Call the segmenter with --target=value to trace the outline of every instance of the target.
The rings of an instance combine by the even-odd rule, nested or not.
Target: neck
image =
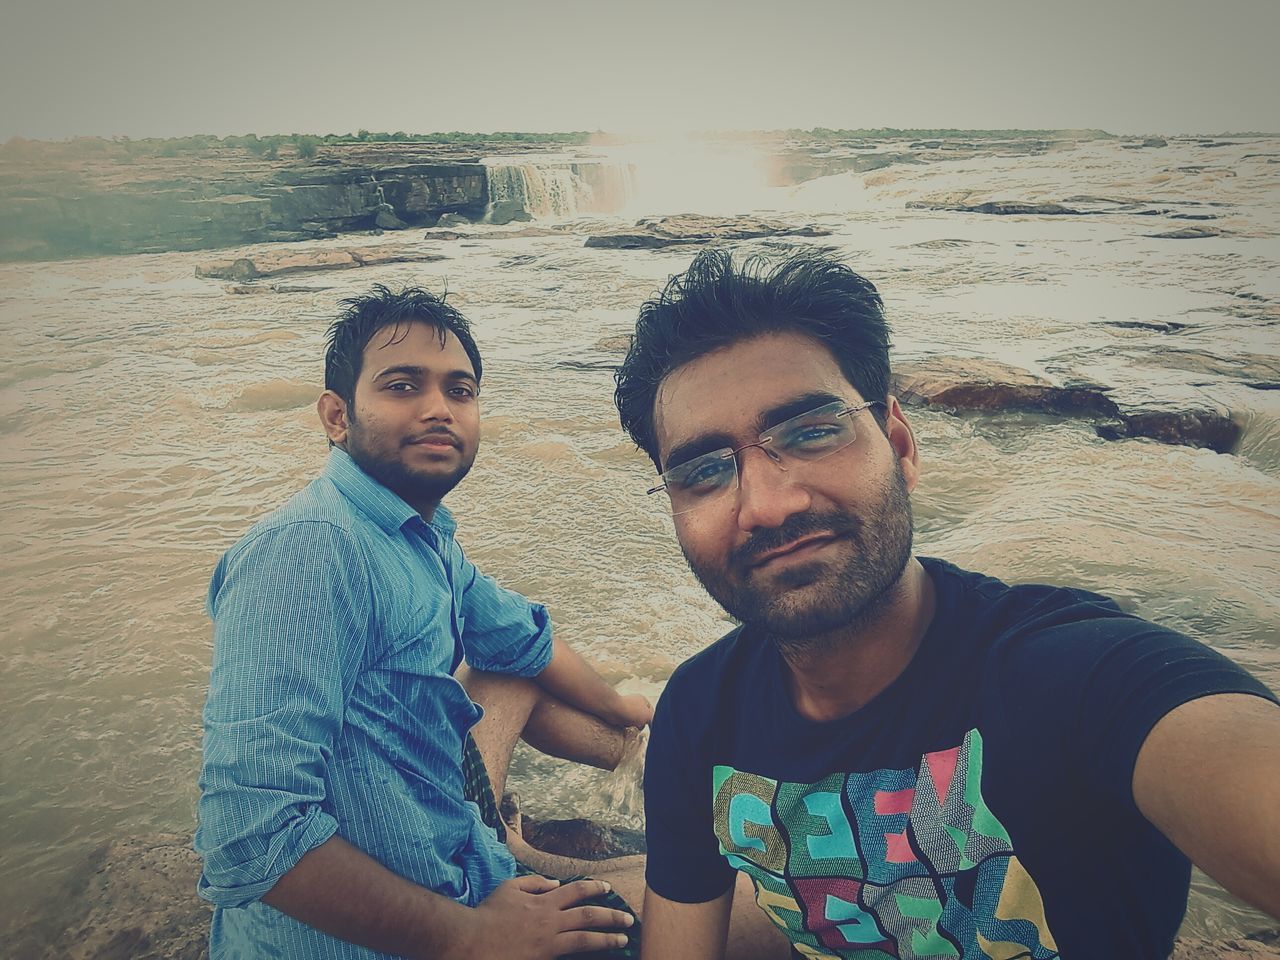
[[[849,715],[866,705],[902,674],[914,656],[932,620],[935,606],[935,594],[932,579],[913,556],[872,617],[811,639],[802,645],[778,644],[788,670],[788,686],[795,707],[802,716],[815,722],[828,722]]]

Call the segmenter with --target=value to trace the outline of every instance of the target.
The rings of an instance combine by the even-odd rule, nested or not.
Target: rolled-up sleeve
[[[343,714],[369,636],[371,603],[367,570],[349,533],[327,522],[303,521],[268,529],[242,542],[222,559],[210,586],[209,611],[214,621],[214,650],[209,693],[204,712],[204,736],[196,849],[205,864],[197,892],[204,898],[223,907],[243,906],[261,897],[310,850],[332,837],[338,825],[327,809],[328,770]]]
[[[475,669],[526,677],[537,676],[552,658],[552,625],[546,608],[500,586],[469,562],[455,542],[454,547],[455,581],[459,594],[460,607],[464,620],[463,645],[466,662]]]

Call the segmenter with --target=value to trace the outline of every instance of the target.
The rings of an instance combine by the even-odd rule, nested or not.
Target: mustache
[[[409,438],[404,441],[404,445],[409,445],[431,439],[441,438],[446,439],[456,447],[460,446],[461,442],[457,436],[447,428],[442,426],[437,426],[429,429],[421,434]]]
[[[756,558],[765,553],[781,548],[802,537],[817,534],[832,534],[837,536],[857,533],[862,524],[855,516],[837,511],[826,513],[809,513],[793,515],[778,527],[762,529],[751,535],[748,540],[730,553],[730,564],[740,568],[750,566]]]

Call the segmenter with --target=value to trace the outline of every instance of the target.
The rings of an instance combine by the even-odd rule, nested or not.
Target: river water
[[[693,257],[693,247],[631,252],[583,248],[588,231],[630,221],[591,214],[553,236],[513,238],[492,226],[450,243],[420,232],[298,243],[298,249],[420,242],[446,259],[288,278],[286,291],[246,295],[193,275],[195,266],[220,254],[178,253],[0,266],[2,502],[0,632],[0,929],[41,913],[96,846],[116,837],[193,830],[203,695],[211,649],[204,588],[220,552],[320,470],[327,450],[312,405],[321,385],[323,337],[337,300],[378,282],[444,288],[473,322],[486,363],[483,446],[474,472],[450,498],[469,557],[507,585],[547,603],[565,635],[626,690],[656,695],[674,666],[729,627],[683,566],[666,518],[645,501],[651,469],[620,432],[612,405],[609,339],[627,332],[638,303]],[[915,503],[919,549],[1009,580],[1070,582],[1112,595],[1127,608],[1208,641],[1280,689],[1280,393],[1243,383],[1280,354],[1280,142],[1256,140],[1216,147],[1187,141],[1141,151],[1101,142],[1029,156],[999,150],[766,189],[745,147],[732,150],[733,177],[718,176],[715,156],[680,164],[660,150],[680,189],[638,166],[630,211],[755,212],[832,231],[820,239],[776,238],[737,244],[743,252],[776,252],[815,242],[843,257],[879,285],[893,320],[897,359],[943,354],[990,357],[1056,377],[1079,374],[1114,386],[1118,397],[1174,405],[1195,401],[1231,409],[1246,428],[1238,453],[1225,455],[1145,441],[1104,442],[1086,422],[1017,414],[973,416],[914,409],[925,465]],[[532,816],[590,815],[621,825],[639,825],[634,778],[574,769],[521,753],[514,776]],[[906,209],[909,199],[1066,201],[1072,197],[1135,199],[1164,213],[1115,212],[1073,217],[1003,217]],[[1267,924],[1197,877],[1187,928],[1199,934],[1234,933]],[[1223,236],[1179,241],[1146,236],[1190,224],[1215,226]]]

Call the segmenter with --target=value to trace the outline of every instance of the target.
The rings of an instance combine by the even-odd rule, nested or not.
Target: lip
[[[834,542],[838,537],[832,533],[824,533],[802,537],[774,550],[759,555],[750,561],[749,566],[753,569],[757,569],[786,558],[807,556],[816,549]]]
[[[457,437],[448,433],[432,433],[422,437],[410,439],[406,444],[414,446],[460,449],[460,443]]]

